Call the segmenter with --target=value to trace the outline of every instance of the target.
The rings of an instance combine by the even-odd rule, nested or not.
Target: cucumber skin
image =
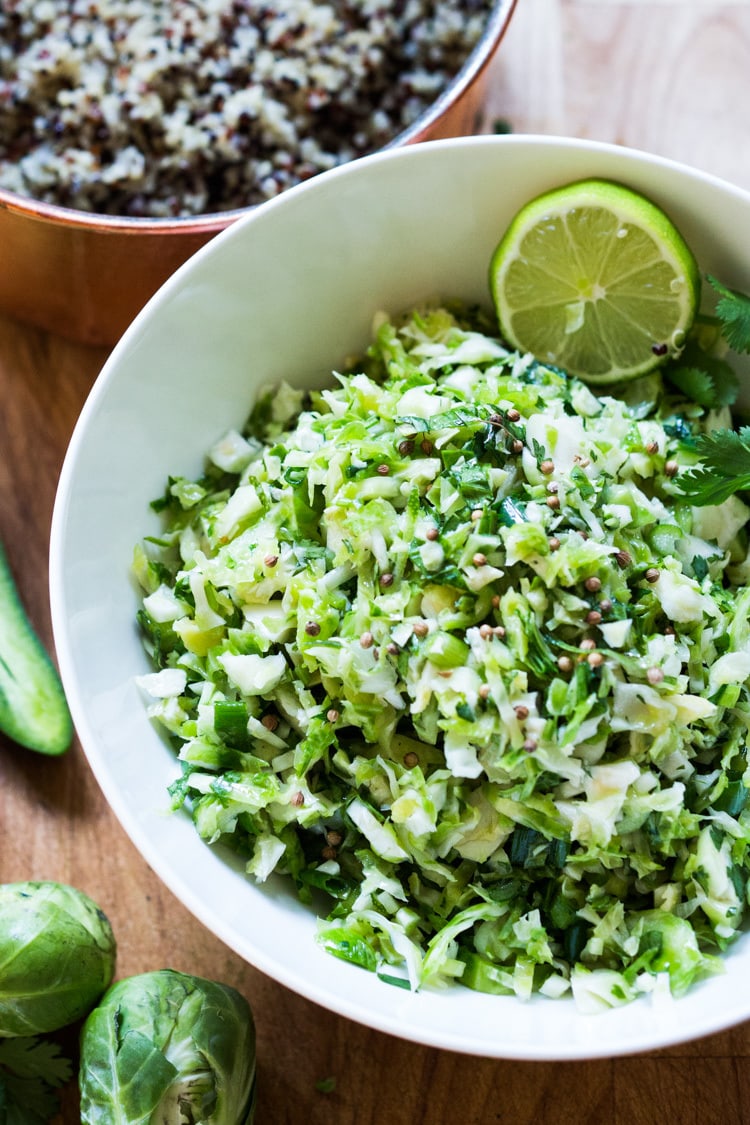
[[[0,731],[20,745],[48,756],[59,756],[67,750],[73,738],[72,720],[59,676],[49,656],[38,637],[24,609],[3,548],[0,543]]]

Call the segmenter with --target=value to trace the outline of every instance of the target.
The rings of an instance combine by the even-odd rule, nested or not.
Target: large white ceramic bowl
[[[134,621],[137,601],[128,576],[134,543],[157,526],[148,503],[162,491],[167,474],[198,474],[206,448],[229,426],[243,424],[258,383],[284,378],[312,385],[366,343],[375,310],[397,311],[430,296],[455,296],[487,303],[487,266],[492,249],[518,206],[544,189],[584,176],[613,177],[645,192],[667,209],[697,252],[702,267],[732,285],[750,289],[750,195],[712,177],[658,158],[596,143],[537,137],[478,137],[436,142],[370,157],[321,176],[254,211],[202,249],[165,284],[127,331],[98,378],[76,427],[61,477],[51,532],[51,597],[57,653],[75,724],[92,769],[114,812],[144,857],[175,895],[230,948],[282,984],[349,1018],[411,1040],[478,1055],[532,1059],[576,1059],[640,1051],[707,1034],[750,1017],[750,937],[742,938],[726,957],[726,973],[698,986],[674,1003],[642,1000],[603,1015],[581,1015],[569,999],[522,1002],[461,989],[410,994],[325,954],[314,941],[315,917],[280,883],[255,886],[230,860],[201,843],[188,817],[168,812],[167,787],[177,771],[171,754],[149,722],[133,678],[148,669]]]

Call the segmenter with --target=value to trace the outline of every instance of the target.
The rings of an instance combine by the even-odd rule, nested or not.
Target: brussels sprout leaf
[[[117,1035],[115,1023],[108,1023],[105,1015],[97,1020],[101,1010],[96,1010],[89,1019],[100,1026],[90,1040],[92,1044],[87,1061],[89,1098],[88,1121],[109,1125],[124,1123],[128,1125],[148,1125],[152,1114],[177,1074],[177,1069],[144,1034],[130,1030],[117,1044],[109,1040]]]

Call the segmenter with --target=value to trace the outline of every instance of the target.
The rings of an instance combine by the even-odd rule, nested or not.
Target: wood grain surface
[[[303,1000],[243,963],[175,901],[132,847],[105,803],[77,744],[61,759],[51,760],[20,750],[0,737],[0,882],[55,878],[86,890],[109,915],[118,938],[118,977],[169,965],[232,983],[249,998],[257,1020],[260,1092],[257,1125],[697,1125],[745,1125],[750,1119],[750,1023],[706,1039],[642,1056],[575,1063],[529,1063],[483,1060],[418,1046],[361,1027]],[[489,131],[502,119],[517,132],[563,133],[628,144],[683,160],[750,187],[747,103],[750,92],[750,7],[745,3],[590,0],[521,0],[494,69],[485,125]],[[0,318],[0,532],[30,616],[51,649],[47,567],[50,518],[60,466],[75,420],[106,355]],[[80,1119],[74,1086],[65,1091],[62,1122],[73,1125]],[[318,1086],[333,1078],[330,1093]]]

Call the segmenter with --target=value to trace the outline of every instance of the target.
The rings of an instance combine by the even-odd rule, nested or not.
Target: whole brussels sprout
[[[167,969],[136,975],[113,984],[86,1020],[82,1030],[79,1081],[82,1125],[242,1125],[252,1125],[255,1106],[255,1032],[251,1009],[243,996],[230,986]]]
[[[109,921],[99,907],[84,893],[70,886],[54,882],[19,882],[0,886],[0,1037],[32,1036],[57,1030],[87,1014],[111,982],[115,968],[116,944]]]

